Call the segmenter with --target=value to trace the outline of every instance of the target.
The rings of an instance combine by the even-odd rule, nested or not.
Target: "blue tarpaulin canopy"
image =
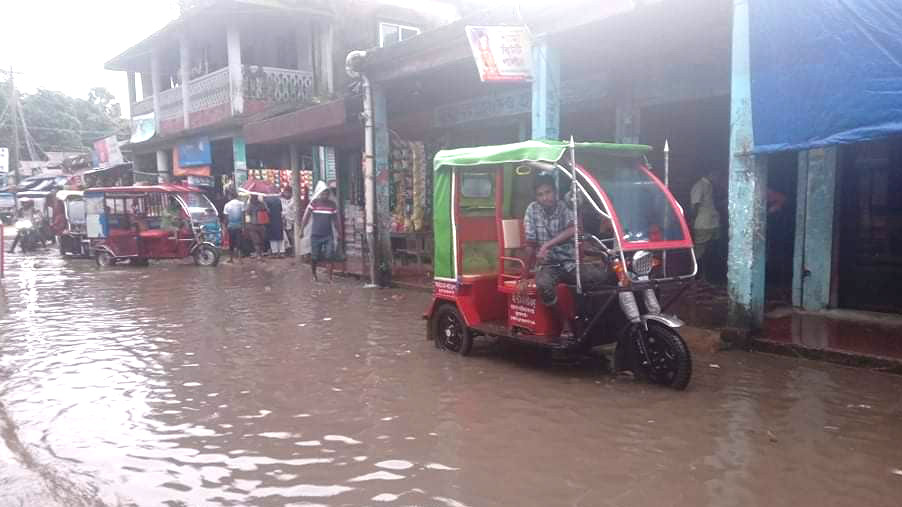
[[[756,152],[763,153],[786,150],[797,150],[833,144],[865,141],[902,133],[902,9],[898,0],[749,0],[753,122]]]

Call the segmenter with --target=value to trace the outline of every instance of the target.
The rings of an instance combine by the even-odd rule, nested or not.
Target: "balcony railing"
[[[159,95],[160,119],[162,121],[175,119],[182,117],[182,92],[181,88],[177,87],[162,91]]]
[[[244,97],[253,100],[259,100],[270,103],[280,103],[303,102],[313,97],[314,79],[312,72],[299,70],[257,66],[245,66],[243,70],[244,86]]]
[[[271,104],[302,103],[313,98],[314,84],[313,72],[258,66],[246,66],[242,68],[243,76],[243,92],[245,99],[266,105]],[[189,115],[200,114],[197,118],[192,116],[191,127],[218,122],[231,114],[231,108],[221,108],[230,104],[230,77],[228,68],[223,68],[192,80],[187,84],[190,97]],[[159,93],[160,121],[162,130],[178,129],[177,125],[183,116],[182,89],[177,87]],[[153,112],[152,96],[132,105],[132,117]]]
[[[223,68],[200,77],[196,78],[189,82],[190,106],[190,113],[195,113],[201,111],[215,108],[230,103],[230,94],[229,73],[228,68]]]

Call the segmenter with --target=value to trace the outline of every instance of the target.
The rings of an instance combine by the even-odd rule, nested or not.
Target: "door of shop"
[[[902,194],[902,137],[889,140],[853,145],[847,149],[844,157],[838,198],[840,202],[840,245],[838,301],[840,307],[885,312],[902,312],[902,201],[898,196]]]

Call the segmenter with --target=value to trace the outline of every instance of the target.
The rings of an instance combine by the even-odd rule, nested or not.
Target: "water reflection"
[[[310,283],[305,272],[277,262],[205,270],[177,264],[100,271],[87,262],[64,262],[49,256],[13,257],[0,296],[0,505],[423,505],[446,506],[569,505],[709,505],[842,504],[893,505],[902,489],[902,465],[899,378],[770,356],[735,354],[717,356],[721,369],[700,368],[688,393],[677,393],[644,385],[613,381],[593,367],[548,369],[526,355],[504,347],[480,347],[472,359],[438,351],[425,340],[421,314],[428,296],[411,292],[362,290],[348,280],[331,285]]]

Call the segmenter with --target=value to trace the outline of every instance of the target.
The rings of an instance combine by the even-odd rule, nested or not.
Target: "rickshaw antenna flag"
[[[574,238],[575,250],[576,282],[577,294],[582,294],[581,272],[580,259],[580,243],[579,239],[580,231],[579,211],[578,206],[579,200],[578,196],[577,173],[577,169],[575,157],[575,144],[573,136],[571,136],[569,145],[571,168],[571,193],[573,202],[574,220]]]

